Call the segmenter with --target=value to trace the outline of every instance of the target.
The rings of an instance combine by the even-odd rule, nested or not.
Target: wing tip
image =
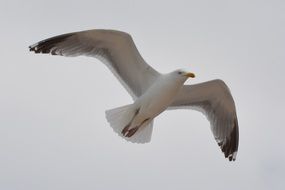
[[[75,34],[73,33],[67,33],[69,34],[65,34],[53,37],[46,39],[34,44],[29,46],[29,51],[32,51],[36,53],[41,53],[46,54],[51,53],[53,55],[57,55],[53,50],[52,52],[52,48],[56,46],[57,44],[62,42],[71,36]]]
[[[36,53],[40,53],[38,52],[37,51],[37,47],[39,44],[40,43],[36,43],[32,45],[31,45],[27,48],[29,48],[29,51],[34,51]]]
[[[238,148],[239,137],[238,122],[236,117],[234,120],[234,126],[229,136],[223,141],[217,144],[221,147],[221,149],[224,154],[225,158],[228,158],[230,162],[231,161],[235,161],[236,159]]]

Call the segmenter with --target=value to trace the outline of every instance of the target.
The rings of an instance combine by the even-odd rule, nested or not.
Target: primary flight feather
[[[153,119],[165,110],[170,109],[192,108],[200,111],[206,115],[210,122],[212,132],[217,142],[224,154],[230,161],[235,160],[238,149],[239,134],[238,129],[238,124],[234,101],[228,88],[222,80],[215,80],[193,85],[183,85],[188,78],[195,78],[194,74],[180,69],[166,74],[159,73],[146,63],[138,51],[130,35],[124,32],[112,30],[100,30],[99,29],[70,33],[57,36],[41,41],[29,47],[31,52],[65,56],[78,56],[82,55],[94,57],[100,59],[113,73],[116,76],[133,98],[134,102],[128,105],[106,111],[106,117],[114,131],[127,140],[136,143],[145,143],[150,141],[153,127]]]

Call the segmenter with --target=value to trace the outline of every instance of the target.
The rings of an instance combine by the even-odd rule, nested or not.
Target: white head
[[[195,78],[195,74],[190,72],[188,72],[182,69],[177,69],[179,70],[176,70],[170,73],[171,76],[176,79],[184,83],[188,78]]]

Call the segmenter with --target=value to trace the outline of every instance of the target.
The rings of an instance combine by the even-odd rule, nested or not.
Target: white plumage
[[[127,140],[132,142],[141,143],[149,142],[151,138],[153,123],[154,118],[166,109],[189,108],[197,109],[206,115],[210,122],[212,131],[216,140],[227,158],[231,161],[236,159],[236,155],[238,148],[239,133],[234,101],[228,88],[224,82],[220,80],[215,80],[193,85],[184,85],[184,82],[190,77],[194,77],[194,73],[188,73],[182,70],[178,70],[165,74],[161,74],[155,70],[145,62],[139,53],[130,35],[123,32],[111,30],[91,30],[66,34],[44,40],[30,46],[30,51],[37,53],[49,53],[53,55],[72,56],[78,56],[82,55],[95,57],[103,61],[124,86],[133,98],[134,102],[128,105],[106,111],[106,117],[114,131]]]

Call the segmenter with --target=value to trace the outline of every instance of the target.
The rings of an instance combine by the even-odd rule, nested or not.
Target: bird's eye
[[[177,73],[180,75],[183,73],[180,71]]]

